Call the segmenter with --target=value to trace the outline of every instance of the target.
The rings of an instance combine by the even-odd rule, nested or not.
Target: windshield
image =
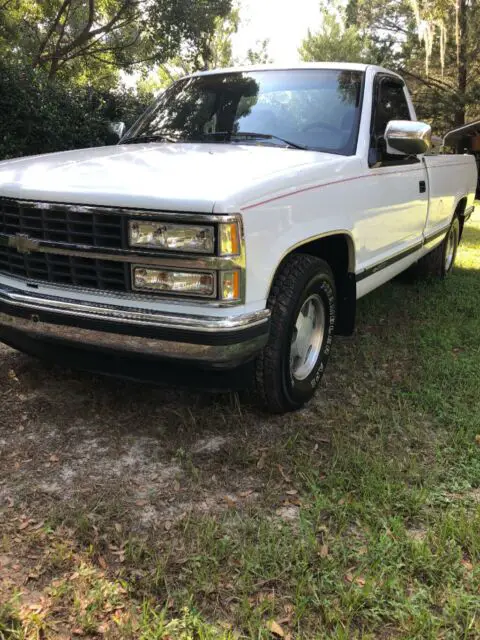
[[[358,71],[327,69],[298,69],[221,73],[187,78],[174,83],[134,125],[122,142],[160,141],[205,142],[274,145],[303,148],[347,155],[355,154],[359,120],[363,73]]]

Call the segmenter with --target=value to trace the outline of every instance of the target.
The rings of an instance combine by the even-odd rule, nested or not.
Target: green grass
[[[310,410],[285,418],[285,428],[265,453],[265,476],[281,483],[278,464],[289,478],[283,490],[297,516],[287,522],[278,515],[279,504],[266,499],[246,509],[232,508],[215,515],[189,517],[177,525],[165,545],[155,537],[127,541],[124,567],[111,580],[80,589],[90,604],[84,608],[75,583],[58,595],[87,634],[95,632],[99,612],[108,602],[114,610],[121,596],[129,613],[115,622],[106,637],[151,639],[272,638],[271,620],[278,622],[287,638],[346,638],[465,639],[480,636],[480,220],[478,216],[467,228],[455,272],[447,282],[391,283],[359,302],[358,334],[350,339],[338,340],[321,398]],[[21,635],[20,616],[13,605],[0,610],[0,637],[15,639],[37,636]],[[88,552],[91,560],[96,557],[95,543]],[[246,470],[257,462],[245,460]],[[11,635],[4,631],[10,619]]]

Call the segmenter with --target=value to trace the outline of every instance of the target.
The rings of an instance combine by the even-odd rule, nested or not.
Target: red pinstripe
[[[406,173],[417,171],[420,167],[416,166],[415,168],[401,171],[379,172],[374,172],[357,176],[341,179],[307,187],[288,193],[273,197],[241,208],[247,210],[281,199],[293,196],[302,193],[336,184],[344,183],[359,180],[376,176],[405,174]],[[437,168],[450,167],[450,164],[446,165],[440,164],[428,166],[428,169],[433,168]],[[470,163],[461,163],[454,166],[470,166]]]

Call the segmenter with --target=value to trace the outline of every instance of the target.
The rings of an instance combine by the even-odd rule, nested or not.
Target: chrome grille
[[[40,240],[63,243],[88,245],[99,248],[123,248],[123,220],[121,215],[73,210],[69,207],[64,208],[60,205],[46,208],[32,206],[27,203],[0,198],[0,234],[14,235],[21,233]]]

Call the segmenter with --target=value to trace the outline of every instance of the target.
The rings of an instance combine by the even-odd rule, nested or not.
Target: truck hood
[[[338,163],[339,156],[310,151],[256,145],[175,143],[171,144],[152,143],[101,147],[22,158],[0,162],[0,196],[44,201],[88,204],[183,211],[212,212],[216,202],[221,202],[223,208],[240,206],[245,202],[272,191],[286,176],[294,177],[304,165]]]

